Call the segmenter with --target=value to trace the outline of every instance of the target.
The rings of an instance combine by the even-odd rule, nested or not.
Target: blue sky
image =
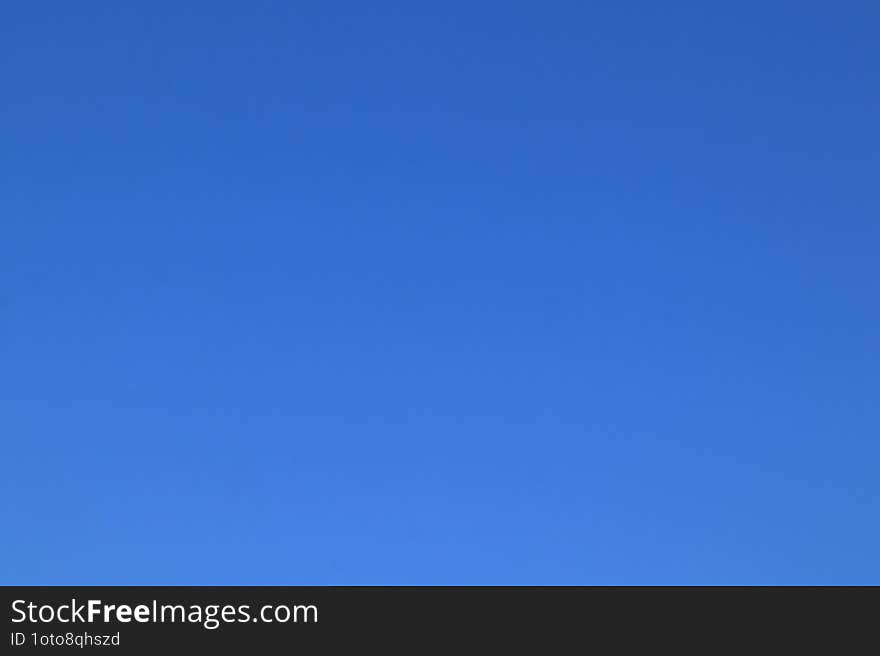
[[[880,193],[880,10],[876,2],[329,2],[7,2],[0,9],[0,457],[0,582],[10,584],[580,584],[880,583]]]

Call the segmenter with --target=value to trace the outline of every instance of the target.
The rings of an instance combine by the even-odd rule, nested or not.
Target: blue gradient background
[[[335,2],[134,0],[127,2],[4,2],[0,10],[0,582],[8,584],[586,584],[880,583],[880,4],[864,2]]]

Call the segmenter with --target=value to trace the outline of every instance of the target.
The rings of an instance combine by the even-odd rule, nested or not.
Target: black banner
[[[51,653],[68,650],[113,654],[146,653],[212,653],[216,650],[250,653],[336,652],[353,649],[420,652],[435,647],[459,650],[525,648],[545,650],[550,645],[587,650],[600,644],[622,648],[738,645],[743,648],[782,647],[805,638],[814,648],[823,641],[856,638],[873,644],[879,596],[877,588],[629,588],[543,587],[0,587],[4,605],[6,653]]]

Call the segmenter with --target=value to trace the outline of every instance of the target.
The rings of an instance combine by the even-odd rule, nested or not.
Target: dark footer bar
[[[5,618],[4,653],[79,651],[114,654],[143,653],[211,653],[215,650],[266,653],[306,650],[328,652],[345,649],[393,650],[416,653],[429,649],[545,649],[552,646],[585,649],[607,647],[644,649],[731,646],[744,648],[789,647],[799,642],[814,648],[854,640],[872,649],[876,648],[880,594],[878,588],[742,587],[722,588],[590,587],[1,587]]]

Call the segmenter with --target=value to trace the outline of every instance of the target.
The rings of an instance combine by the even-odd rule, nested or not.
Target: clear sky
[[[34,584],[583,584],[880,583],[880,4],[867,1],[617,2],[152,0],[59,2],[2,2],[0,17],[0,582]]]

